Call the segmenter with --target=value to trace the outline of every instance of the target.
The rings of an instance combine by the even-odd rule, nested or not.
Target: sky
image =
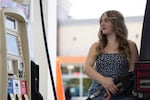
[[[117,10],[121,12],[125,17],[128,16],[143,16],[145,11],[146,0],[70,0],[68,1],[72,4],[71,5],[69,13],[69,16],[74,19],[86,19],[99,18],[103,12],[107,11],[108,10]]]

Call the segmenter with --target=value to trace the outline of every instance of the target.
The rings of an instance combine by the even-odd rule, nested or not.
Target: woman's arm
[[[133,71],[134,70],[135,62],[136,64],[139,60],[139,55],[136,44],[132,41],[129,41],[129,45],[131,53],[131,56],[130,69],[128,70]]]
[[[95,80],[99,83],[101,84],[101,83],[104,78],[104,76],[103,76],[99,73],[95,71],[94,66],[96,58],[97,52],[96,53],[96,48],[98,44],[99,43],[94,43],[91,47],[89,51],[88,55],[86,59],[84,70],[87,75],[94,80]]]

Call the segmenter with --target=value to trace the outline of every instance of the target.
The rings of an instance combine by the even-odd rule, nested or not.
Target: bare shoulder
[[[94,42],[91,46],[91,48],[95,48],[94,49],[100,44],[98,42]]]
[[[132,49],[132,48],[136,47],[136,43],[134,41],[130,40],[128,40],[129,47]]]
[[[94,42],[91,46],[89,51],[89,55],[95,56],[97,53],[96,49],[99,44],[98,42]]]
[[[135,42],[131,40],[128,40],[129,48],[130,46],[131,53],[137,51],[137,46]]]

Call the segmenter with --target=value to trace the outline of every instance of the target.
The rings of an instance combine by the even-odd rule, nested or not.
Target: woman
[[[136,45],[133,41],[127,39],[128,33],[125,23],[123,15],[119,12],[115,10],[111,10],[103,13],[100,19],[100,29],[98,34],[99,40],[99,42],[94,43],[91,47],[88,54],[85,64],[85,71],[88,76],[93,79],[93,81],[90,88],[89,89],[89,95],[92,95],[99,87],[103,86],[105,88],[101,90],[101,94],[91,100],[125,100],[126,97],[123,95],[115,95],[119,90],[118,86],[115,84],[114,80],[117,80],[122,73],[127,73],[134,70],[134,63],[138,61],[139,57],[138,52]]]

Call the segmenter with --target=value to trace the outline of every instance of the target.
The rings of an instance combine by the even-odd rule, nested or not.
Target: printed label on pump
[[[13,86],[14,94],[21,94],[20,84],[20,80],[15,80],[14,78],[13,82]]]
[[[10,79],[9,77],[8,82],[8,93],[11,94],[12,93],[13,94],[14,93],[13,86],[13,79]]]
[[[27,94],[27,82],[24,80],[20,80],[21,93],[21,95]]]

